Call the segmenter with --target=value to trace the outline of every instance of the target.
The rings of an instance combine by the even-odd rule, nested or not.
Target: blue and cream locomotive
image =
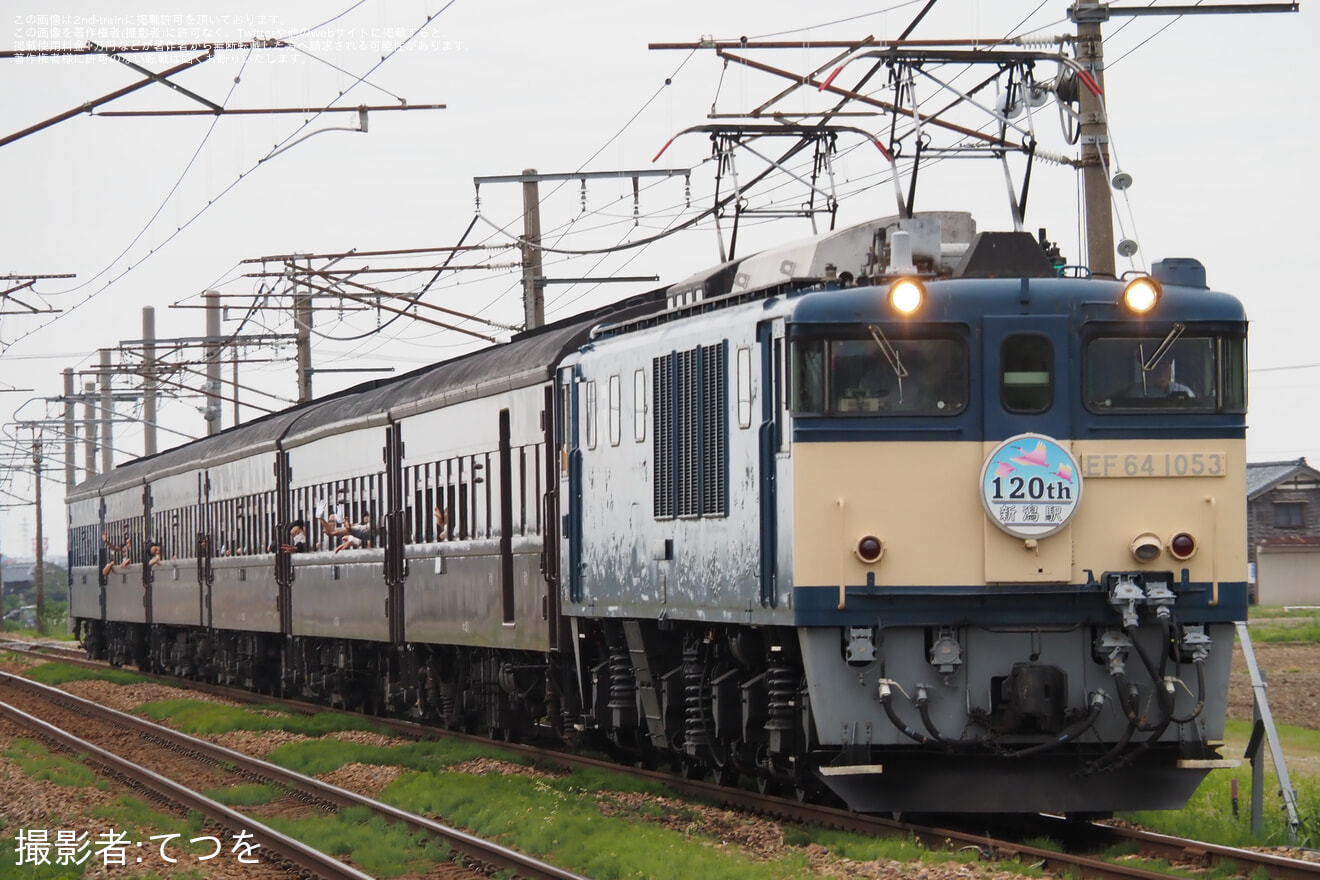
[[[689,773],[812,795],[828,791],[861,811],[1107,811],[1181,806],[1219,757],[1234,626],[1245,614],[1245,314],[1235,298],[1210,291],[1198,262],[1170,259],[1133,281],[1062,276],[1029,233],[977,233],[969,216],[952,212],[876,221],[724,265],[633,303],[524,334],[509,343],[271,416],[91,479],[69,494],[73,619],[92,656],[519,736],[538,728],[603,744],[630,760],[674,763]],[[106,573],[102,534],[164,544],[165,562]],[[374,543],[337,552],[319,534],[334,510],[374,523]],[[307,525],[311,550],[286,552],[291,523]]]

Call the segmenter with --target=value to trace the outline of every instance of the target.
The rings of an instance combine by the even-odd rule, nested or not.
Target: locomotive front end
[[[817,781],[861,811],[1090,813],[1181,807],[1210,768],[1225,765],[1217,750],[1223,733],[1234,621],[1246,619],[1245,470],[1245,318],[1237,301],[1180,276],[1143,280],[1145,311],[1132,310],[1122,282],[1055,277],[1045,271],[1013,277],[964,277],[818,292],[803,297],[785,324],[787,375],[779,493],[791,536],[791,604],[799,641],[810,746],[791,759],[809,761]]]

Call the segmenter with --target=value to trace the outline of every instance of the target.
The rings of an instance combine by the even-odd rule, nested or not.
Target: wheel
[[[713,770],[713,777],[716,784],[729,787],[735,787],[738,783],[740,774],[737,768],[731,762],[727,762],[722,765],[716,766]]]

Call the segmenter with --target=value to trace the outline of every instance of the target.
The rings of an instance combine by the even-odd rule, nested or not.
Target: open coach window
[[[798,415],[880,416],[911,416],[952,415],[961,412],[967,405],[969,390],[966,349],[961,340],[953,338],[888,339],[879,327],[862,328],[866,335],[860,338],[834,339],[803,338],[794,340],[791,351],[791,409]]]
[[[1084,382],[1086,407],[1095,412],[1164,410],[1201,413],[1245,411],[1246,399],[1245,339],[1241,333],[1208,333],[1178,325],[1162,336],[1097,336],[1086,341],[1084,352]]]

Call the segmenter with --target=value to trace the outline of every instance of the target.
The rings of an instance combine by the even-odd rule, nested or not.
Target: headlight
[[[1123,291],[1122,299],[1124,306],[1134,313],[1140,315],[1145,314],[1152,310],[1158,302],[1162,294],[1162,287],[1154,278],[1147,276],[1140,276],[1128,283]]]
[[[1154,534],[1146,532],[1135,537],[1130,546],[1130,551],[1133,557],[1139,562],[1146,563],[1151,562],[1159,557],[1163,549],[1163,542]]]
[[[903,315],[911,315],[919,309],[924,301],[925,293],[924,285],[919,281],[913,278],[899,278],[890,285],[888,293],[888,301],[893,308]]]

